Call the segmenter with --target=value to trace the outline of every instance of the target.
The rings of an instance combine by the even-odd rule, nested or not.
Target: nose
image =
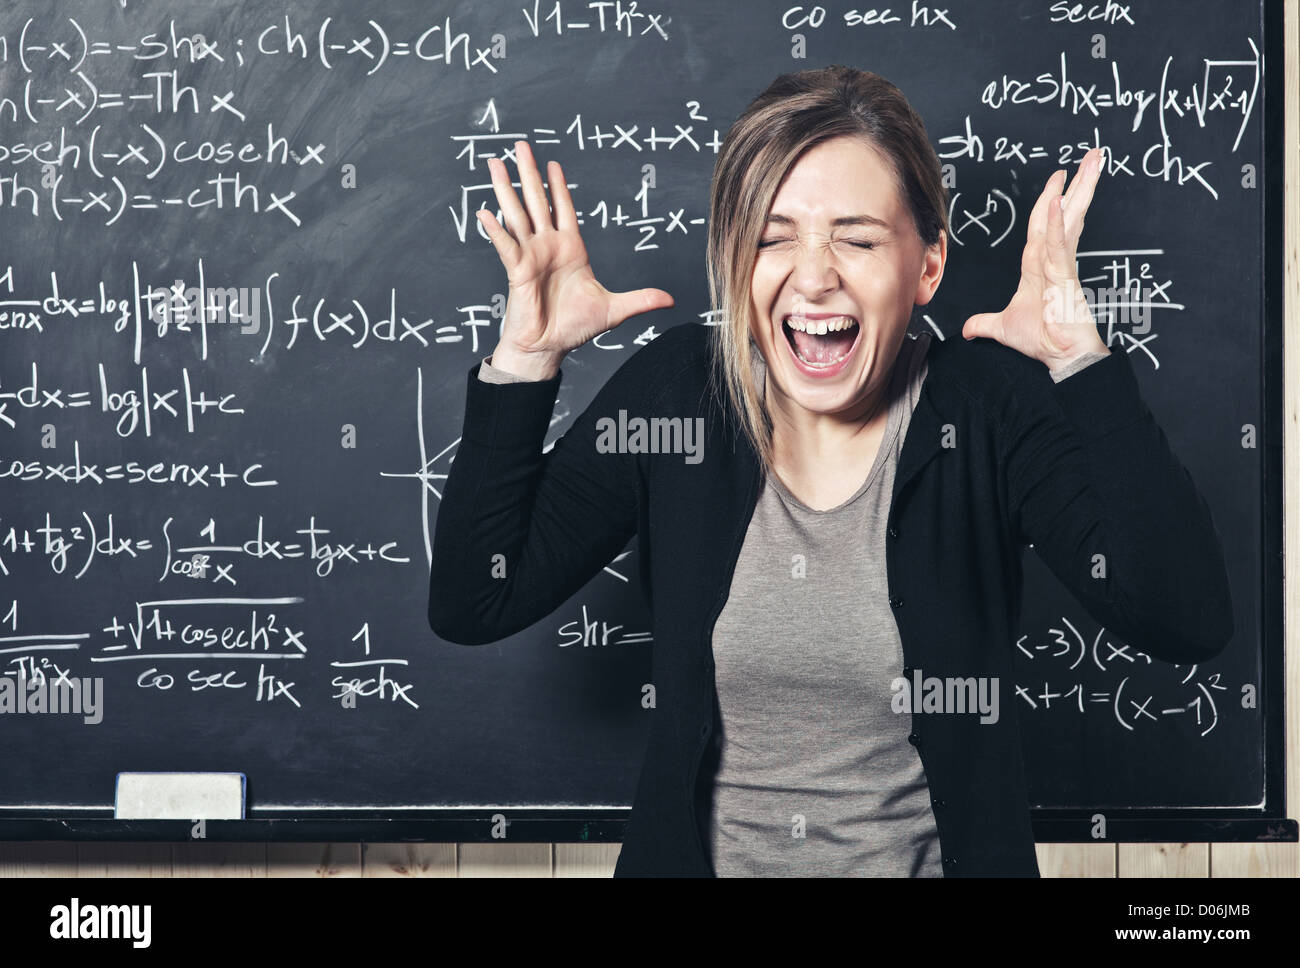
[[[796,294],[810,302],[818,302],[824,295],[838,287],[839,281],[830,245],[821,239],[814,238],[802,241],[795,247],[794,260],[791,276],[791,284]]]

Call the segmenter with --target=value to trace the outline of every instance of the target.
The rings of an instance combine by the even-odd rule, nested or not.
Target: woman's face
[[[769,213],[752,276],[753,335],[763,354],[777,399],[768,402],[788,411],[791,404],[811,412],[860,418],[889,376],[915,304],[925,305],[939,284],[946,252],[946,239],[929,250],[922,244],[907,207],[896,191],[893,175],[877,152],[860,139],[841,137],[817,144],[802,155],[781,183]]]

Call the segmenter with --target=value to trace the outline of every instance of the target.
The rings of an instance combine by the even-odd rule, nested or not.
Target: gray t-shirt
[[[929,333],[902,342],[891,380],[886,429],[871,471],[856,493],[834,509],[817,512],[800,502],[773,474],[767,478],[748,528],[725,605],[712,632],[716,687],[721,717],[710,825],[710,847],[717,876],[942,876],[939,841],[924,770],[916,749],[907,742],[911,715],[893,712],[891,683],[903,673],[901,639],[889,604],[884,545],[894,475],[908,423],[925,377]]]

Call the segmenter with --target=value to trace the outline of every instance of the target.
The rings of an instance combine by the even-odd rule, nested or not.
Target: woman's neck
[[[836,506],[855,492],[865,480],[875,462],[888,420],[890,380],[888,376],[878,388],[849,413],[822,414],[778,404],[772,407],[774,469],[787,488],[806,504],[816,509]],[[766,390],[768,400],[774,400],[770,377]]]

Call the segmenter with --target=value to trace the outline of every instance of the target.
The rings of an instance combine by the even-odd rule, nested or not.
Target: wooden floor
[[[416,844],[99,844],[46,842],[0,845],[0,877],[80,876],[92,877],[611,877],[621,844]],[[1044,844],[1037,846],[1042,876],[1077,877],[1295,877],[1300,875],[1300,844],[1237,844],[1171,843],[1102,845]]]

